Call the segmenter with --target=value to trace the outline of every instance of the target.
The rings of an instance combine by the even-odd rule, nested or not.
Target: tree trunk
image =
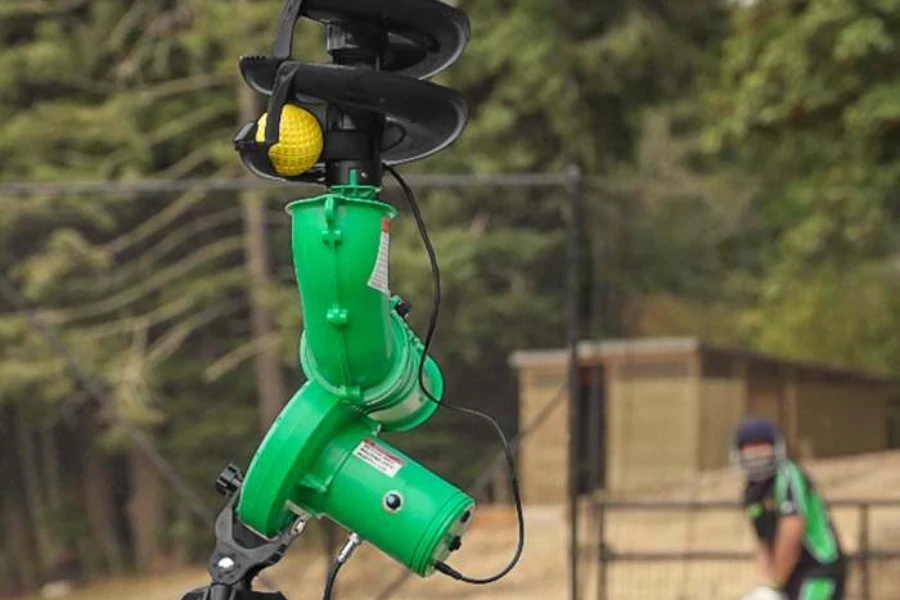
[[[275,334],[274,320],[266,301],[267,292],[273,288],[266,226],[264,198],[259,194],[244,192],[241,199],[244,210],[245,248],[251,316],[251,334],[257,351],[254,355],[254,363],[258,402],[258,413],[262,431],[266,431],[276,419],[286,400],[286,388],[276,347],[270,343]],[[240,122],[244,124],[258,118],[260,113],[260,105],[254,92],[248,88],[244,82],[239,81]]]
[[[56,559],[56,551],[54,542],[49,530],[48,512],[41,488],[41,479],[36,458],[31,426],[22,410],[16,409],[15,414],[15,437],[19,462],[19,470],[26,510],[33,530],[36,543],[38,556],[37,565],[42,576],[46,575]]]
[[[86,450],[83,459],[84,503],[94,542],[88,549],[89,555],[82,553],[83,561],[92,574],[107,568],[109,573],[116,575],[121,574],[125,568],[124,554],[115,517],[116,511],[110,487],[111,478],[108,460],[85,439]],[[96,551],[100,549],[100,561],[96,557]]]
[[[131,451],[129,459],[130,498],[128,504],[128,515],[131,525],[134,559],[138,570],[144,572],[152,572],[161,566],[164,559],[161,544],[161,534],[165,526],[165,497],[163,483],[157,470],[142,451],[136,448]]]
[[[175,564],[181,566],[188,565],[191,561],[191,523],[193,523],[195,518],[190,509],[185,503],[179,503],[177,509],[177,514],[174,528],[175,532],[172,541],[172,558]]]
[[[38,551],[30,516],[28,512],[28,503],[25,493],[25,485],[23,480],[21,462],[18,458],[19,451],[18,430],[20,426],[16,406],[11,403],[0,412],[3,419],[0,423],[0,450],[2,457],[0,464],[3,468],[2,475],[6,481],[6,492],[2,497],[2,506],[4,522],[3,531],[7,541],[5,546],[9,554],[9,566],[13,573],[12,586],[21,586],[28,590],[36,588],[40,583],[42,574],[39,565]]]
[[[61,518],[62,482],[58,447],[55,428],[48,428],[40,433],[42,448],[42,460],[43,476],[49,512],[49,518],[53,520]]]
[[[19,584],[27,590],[34,589],[40,584],[40,571],[36,559],[36,549],[28,528],[28,516],[20,498],[11,497],[4,504],[4,517],[6,521],[5,533],[7,537],[6,546],[11,554],[11,565]]]

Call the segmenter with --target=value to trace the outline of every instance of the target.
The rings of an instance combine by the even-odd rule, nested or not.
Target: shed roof
[[[834,366],[815,362],[793,360],[749,350],[711,344],[694,337],[662,337],[658,338],[638,338],[597,341],[584,341],[579,344],[578,353],[582,362],[587,363],[610,360],[646,359],[661,355],[694,354],[725,355],[774,363],[810,372],[815,372],[877,383],[897,383],[897,379],[886,375]],[[515,368],[566,366],[569,359],[569,349],[538,349],[517,351],[510,356],[509,364]]]

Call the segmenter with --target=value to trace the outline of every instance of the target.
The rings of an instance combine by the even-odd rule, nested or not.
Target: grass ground
[[[527,511],[528,538],[522,564],[508,579],[486,588],[472,587],[437,576],[427,580],[412,578],[394,598],[398,600],[444,599],[449,600],[548,600],[566,597],[566,554],[565,513],[561,507],[529,507]],[[710,561],[690,563],[616,563],[606,571],[608,600],[731,600],[756,582],[752,563]],[[742,515],[732,512],[702,514],[648,513],[608,513],[605,538],[614,549],[638,551],[705,550],[747,550],[753,545]],[[809,467],[829,499],[900,498],[900,452],[819,462]],[[454,566],[470,575],[485,575],[496,571],[506,563],[515,543],[514,519],[508,510],[482,509],[461,551],[453,559]],[[107,581],[78,591],[67,600],[179,600],[184,593],[207,582],[203,569],[194,568],[152,577]],[[286,559],[266,574],[290,600],[319,599],[327,565],[319,554],[306,554],[301,539]],[[371,548],[363,547],[341,574],[339,600],[370,600],[403,570]],[[694,485],[674,487],[645,495],[643,499],[672,500],[736,500],[740,485],[731,473],[709,473]],[[869,535],[879,549],[900,550],[900,508],[872,510]],[[900,599],[900,561],[873,566],[873,586],[878,600]],[[854,551],[860,533],[858,512],[841,510],[834,513],[846,548]],[[594,545],[597,537],[586,531],[585,540]]]

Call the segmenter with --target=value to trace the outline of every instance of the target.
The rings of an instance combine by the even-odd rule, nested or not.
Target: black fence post
[[[606,453],[605,448],[605,400],[606,394],[605,387],[604,368],[600,358],[597,358],[591,369],[590,386],[590,393],[588,399],[587,415],[582,415],[588,421],[588,438],[587,442],[588,462],[588,482],[587,491],[592,494],[605,488]],[[599,341],[594,338],[593,342]]]
[[[582,384],[579,348],[583,335],[583,265],[584,250],[580,233],[584,224],[581,170],[573,166],[568,169],[566,190],[568,194],[567,252],[568,298],[569,309],[568,328],[569,362],[568,370],[569,390],[569,511],[569,525],[570,537],[569,558],[570,600],[580,600],[580,582],[578,566],[580,558],[579,537],[579,498],[582,480],[581,432],[582,417],[581,410]]]
[[[870,550],[869,529],[869,503],[860,503],[859,508],[859,527],[858,556],[859,566],[861,573],[861,596],[862,600],[872,600],[869,561]]]
[[[605,499],[601,498],[594,501],[594,518],[597,525],[597,581],[596,596],[597,600],[607,600],[607,572],[606,533],[605,528],[606,522]]]

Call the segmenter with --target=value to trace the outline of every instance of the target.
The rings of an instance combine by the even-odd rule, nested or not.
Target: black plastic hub
[[[462,97],[449,89],[421,80],[434,75],[458,59],[468,41],[469,25],[464,12],[437,0],[288,0],[282,11],[272,57],[249,56],[241,58],[240,67],[245,81],[255,90],[269,97],[267,125],[263,142],[256,142],[257,124],[249,123],[235,137],[235,145],[247,167],[258,176],[272,179],[321,182],[326,184],[345,183],[351,171],[356,171],[360,183],[380,184],[382,163],[395,165],[421,159],[443,150],[461,134],[467,118],[467,106]],[[294,178],[276,175],[267,152],[278,140],[281,110],[287,102],[298,104],[315,114],[324,130],[325,146],[320,162],[310,171]],[[325,24],[327,47],[334,65],[306,64],[293,59],[290,52],[296,20],[305,17]]]

